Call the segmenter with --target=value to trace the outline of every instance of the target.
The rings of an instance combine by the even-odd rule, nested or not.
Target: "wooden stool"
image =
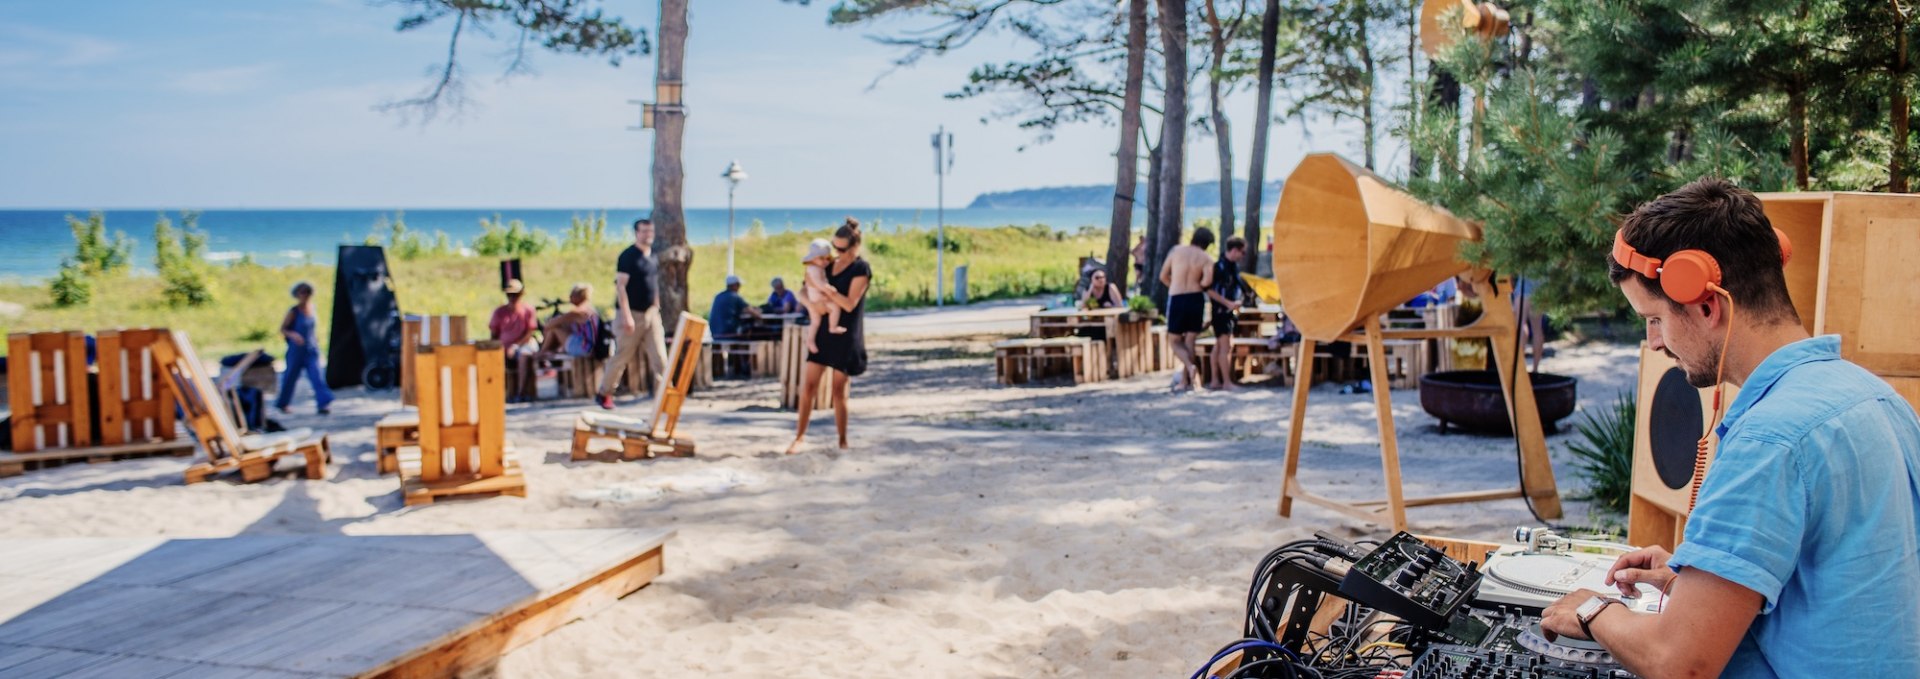
[[[376,423],[376,438],[377,470],[379,474],[394,473],[399,471],[398,454],[400,448],[419,445],[420,427],[420,415],[415,413],[395,413],[386,416]]]

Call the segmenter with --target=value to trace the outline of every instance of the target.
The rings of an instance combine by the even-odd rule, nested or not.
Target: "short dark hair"
[[[1215,241],[1215,236],[1210,228],[1202,226],[1196,228],[1190,240],[1191,245],[1204,249],[1210,247]]]
[[[1246,242],[1242,237],[1236,236],[1231,236],[1223,243],[1222,252],[1238,249],[1244,250],[1246,246]]]
[[[1743,310],[1774,321],[1800,323],[1786,287],[1780,242],[1756,195],[1719,177],[1702,178],[1639,206],[1623,221],[1622,234],[1626,243],[1647,257],[1664,259],[1687,248],[1705,251],[1717,261],[1723,275],[1721,284]],[[1610,280],[1618,285],[1631,277],[1664,297],[1658,282],[1627,269],[1613,259],[1610,247],[1607,254]]]
[[[639,218],[634,221],[632,227],[636,232],[642,225],[652,225],[652,222],[650,218]]]

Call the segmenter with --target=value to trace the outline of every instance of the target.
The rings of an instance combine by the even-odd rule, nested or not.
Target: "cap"
[[[807,254],[802,260],[804,264],[820,258],[833,256],[832,244],[825,239],[815,239],[810,242]]]
[[[518,294],[524,292],[524,284],[518,279],[509,279],[503,288],[503,292],[507,294]]]
[[[729,274],[725,278],[725,284],[728,286],[740,285],[741,280],[738,276]]]

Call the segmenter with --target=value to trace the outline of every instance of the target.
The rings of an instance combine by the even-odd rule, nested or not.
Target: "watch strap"
[[[1606,610],[1607,606],[1618,604],[1625,605],[1620,600],[1610,597],[1595,597],[1601,600],[1600,606],[1591,615],[1582,617],[1576,616],[1576,618],[1583,634],[1588,640],[1595,640],[1594,636],[1590,627],[1590,623]]]

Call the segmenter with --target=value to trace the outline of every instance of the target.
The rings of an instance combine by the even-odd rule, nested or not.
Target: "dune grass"
[[[95,299],[83,307],[53,308],[46,285],[0,285],[0,302],[19,306],[17,314],[0,309],[0,332],[16,332],[61,329],[94,332],[107,328],[166,327],[187,330],[205,357],[255,348],[281,351],[277,327],[291,301],[287,291],[299,279],[314,282],[323,338],[332,302],[333,267],[325,265],[266,267],[242,263],[212,269],[215,304],[194,308],[170,308],[162,302],[159,278],[149,274],[116,274],[95,282]],[[1107,235],[1103,229],[1055,230],[1042,227],[954,228],[949,228],[945,267],[969,266],[969,298],[975,301],[1071,291],[1078,257],[1104,253]],[[428,254],[412,259],[388,258],[396,296],[404,313],[465,314],[471,337],[485,337],[488,314],[503,300],[497,290],[497,259]],[[867,232],[864,251],[876,274],[867,302],[869,311],[932,305],[935,258],[932,229],[886,228]],[[530,300],[563,297],[576,281],[594,285],[594,302],[604,309],[612,297],[613,262],[624,242],[593,251],[553,250],[522,259]],[[802,270],[799,261],[810,239],[830,237],[827,230],[744,236],[736,242],[736,270],[745,282],[742,292],[754,303],[764,301],[771,277],[780,276],[797,286]],[[690,310],[704,316],[727,271],[725,243],[697,245],[690,282]]]

